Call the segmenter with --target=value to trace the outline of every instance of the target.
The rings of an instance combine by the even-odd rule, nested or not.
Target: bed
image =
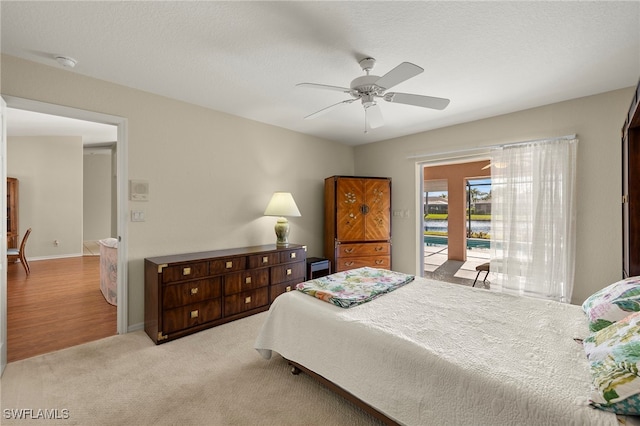
[[[429,424],[484,425],[618,425],[620,420],[615,414],[590,407],[588,400],[591,384],[589,366],[582,345],[574,339],[584,339],[589,333],[584,311],[578,306],[515,296],[417,277],[413,281],[366,303],[346,309],[297,291],[283,294],[274,301],[255,343],[255,349],[267,360],[276,352],[294,365],[326,380],[336,389],[374,410],[387,423],[415,425]]]
[[[100,249],[100,289],[106,301],[112,305],[117,305],[117,256],[118,240],[114,238],[107,238],[98,241]]]

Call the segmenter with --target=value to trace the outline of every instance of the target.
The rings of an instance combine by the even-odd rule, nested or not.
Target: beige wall
[[[466,149],[471,150],[492,145],[566,135],[576,133],[579,140],[578,157],[578,203],[576,272],[572,303],[580,303],[595,291],[621,278],[622,274],[621,261],[621,129],[633,95],[633,87],[620,90],[445,128],[372,144],[358,146],[355,150],[355,173],[366,176],[387,176],[393,179],[393,209],[415,212],[410,218],[393,218],[393,268],[403,272],[420,274],[418,231],[422,226],[416,216],[420,210],[418,194],[420,176],[416,164],[427,159],[427,155]],[[412,159],[407,157],[424,154],[423,159]]]
[[[26,251],[28,259],[71,256],[82,254],[83,149],[81,137],[59,137],[55,136],[35,137],[8,137],[7,144],[7,175],[19,178],[19,230],[21,239],[27,228],[32,227],[32,232],[29,238]],[[60,245],[54,246],[54,240],[58,240]]]
[[[146,222],[128,223],[129,291],[129,326],[140,326],[143,321],[144,303],[143,259],[150,256],[275,243],[274,227],[275,219],[261,216],[274,190],[292,192],[302,214],[300,218],[291,218],[290,241],[309,245],[309,256],[322,256],[323,214],[323,179],[334,174],[353,174],[353,148],[341,144],[312,137],[102,81],[85,77],[71,71],[46,66],[3,55],[1,65],[1,90],[3,94],[128,118],[128,179],[143,179],[149,181],[149,202],[129,202],[128,209],[145,210]]]
[[[112,151],[108,147],[100,150],[84,149],[83,165],[83,241],[94,241],[111,237],[117,237],[117,226],[112,230],[112,216],[118,214],[112,207],[116,205],[112,200]]]

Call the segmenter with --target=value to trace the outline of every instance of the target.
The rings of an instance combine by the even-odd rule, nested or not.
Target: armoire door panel
[[[355,179],[345,178],[337,181],[336,198],[336,209],[337,239],[340,241],[359,241],[364,239],[365,227],[365,216],[362,211],[362,206],[365,202],[365,188],[361,179]]]
[[[365,217],[365,231],[364,240],[368,241],[385,240],[389,239],[390,231],[390,182],[387,180],[372,180],[364,180],[365,190],[365,202],[368,207]]]

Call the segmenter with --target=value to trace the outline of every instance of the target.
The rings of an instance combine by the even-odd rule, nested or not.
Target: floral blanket
[[[367,302],[392,291],[414,280],[414,276],[392,271],[367,267],[355,269],[337,273],[298,284],[296,289],[311,296],[343,308],[349,308]]]

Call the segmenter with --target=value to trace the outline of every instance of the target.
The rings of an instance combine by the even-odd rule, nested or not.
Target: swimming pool
[[[424,235],[424,243],[428,245],[448,245],[448,236]],[[488,239],[467,238],[467,248],[490,248],[490,240]]]

